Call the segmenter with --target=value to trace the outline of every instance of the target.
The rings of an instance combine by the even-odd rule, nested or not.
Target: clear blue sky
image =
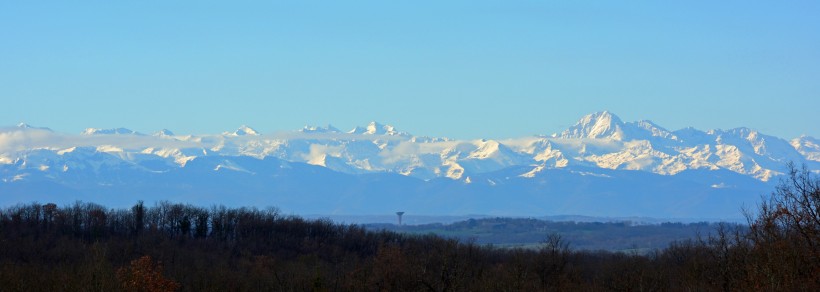
[[[702,130],[746,126],[789,139],[803,133],[820,138],[820,3],[815,1],[292,1],[285,3],[266,1],[0,1],[0,126],[23,122],[74,134],[87,127],[127,127],[147,134],[165,127],[179,133],[219,133],[246,124],[266,133],[331,123],[344,130],[376,120],[415,134],[459,138],[504,138],[557,132],[574,123],[583,114],[610,109],[626,121],[648,119],[673,130],[691,125]]]

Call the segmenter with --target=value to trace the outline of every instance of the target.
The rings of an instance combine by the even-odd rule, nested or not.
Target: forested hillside
[[[571,248],[577,250],[598,250],[636,252],[649,252],[653,250],[667,248],[671,242],[708,237],[711,234],[715,234],[719,228],[745,228],[741,225],[730,223],[717,223],[701,222],[691,223],[667,222],[655,224],[647,224],[629,221],[601,222],[551,221],[531,218],[478,218],[446,224],[436,223],[416,225],[368,224],[362,225],[369,230],[386,230],[414,234],[425,234],[432,233],[443,237],[458,239],[463,242],[472,241],[479,244],[491,244],[498,247],[523,247],[528,248],[540,246],[549,234],[560,234],[565,241],[569,243]]]

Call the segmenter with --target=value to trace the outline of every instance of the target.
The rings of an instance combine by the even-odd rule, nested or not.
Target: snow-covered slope
[[[578,139],[582,138],[623,140],[625,138],[623,128],[624,124],[620,119],[620,118],[606,111],[584,116],[573,126],[561,133],[560,137],[564,139]]]
[[[259,136],[260,134],[255,130],[248,126],[244,125],[243,125],[233,132],[224,132],[223,135],[228,136]]]
[[[129,129],[124,128],[104,129],[92,128],[88,128],[82,132],[83,135],[139,135],[139,133]]]
[[[393,126],[389,125],[384,125],[374,121],[369,123],[366,127],[360,127],[358,126],[347,132],[350,134],[378,135],[403,136],[409,136],[409,134],[402,132],[397,131]]]
[[[820,140],[812,137],[805,136],[801,136],[792,140],[790,144],[802,155],[807,159],[816,162],[820,162]]]
[[[439,184],[456,188],[453,192],[494,193],[504,186],[512,193],[546,194],[567,187],[554,185],[564,179],[566,184],[593,183],[564,195],[601,192],[628,195],[634,186],[624,185],[624,189],[611,189],[610,177],[647,178],[646,185],[650,186],[662,181],[665,185],[697,181],[684,190],[702,193],[749,190],[737,182],[751,183],[755,198],[760,195],[759,186],[767,187],[787,170],[787,162],[805,165],[815,171],[820,170],[820,140],[804,136],[789,141],[745,128],[703,131],[691,128],[670,131],[650,121],[625,122],[612,113],[604,111],[582,117],[576,124],[559,134],[526,137],[504,140],[456,140],[416,136],[376,122],[344,132],[332,126],[322,127],[307,126],[298,131],[264,135],[247,126],[217,135],[178,135],[164,129],[152,135],[145,135],[123,128],[105,130],[89,128],[80,135],[68,135],[26,125],[0,128],[0,187],[24,192],[44,186],[92,189],[96,192],[102,187],[135,180],[146,187],[175,186],[174,179],[187,182],[188,188],[195,189],[199,178],[207,177],[215,182],[230,178],[240,185],[251,184],[254,190],[265,191],[267,178],[281,184],[284,176],[299,183],[310,181],[322,182],[311,175],[334,177],[329,181],[350,180],[361,182],[361,177],[387,177],[387,181],[408,182],[416,189],[430,193]],[[374,189],[383,192],[403,186],[373,185],[369,183],[352,188]],[[297,164],[300,172],[288,172]],[[270,167],[279,169],[272,173]]]

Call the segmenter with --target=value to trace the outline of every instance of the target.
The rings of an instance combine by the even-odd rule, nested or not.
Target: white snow
[[[104,129],[94,128],[88,128],[82,132],[83,135],[138,135],[140,134],[130,129],[122,128]]]
[[[96,148],[96,151],[101,152],[124,152],[124,149],[116,146],[110,145],[101,145]]]
[[[89,128],[79,136],[49,134],[56,142],[32,142],[34,138],[17,133],[36,131],[27,124],[0,134],[28,143],[8,142],[0,155],[0,165],[15,165],[20,158],[20,166],[37,167],[43,171],[90,168],[97,169],[98,164],[83,162],[96,151],[109,154],[102,163],[120,163],[138,164],[148,156],[182,167],[198,157],[215,156],[247,156],[261,159],[273,157],[287,161],[314,164],[347,173],[391,172],[428,180],[439,176],[464,181],[471,176],[473,184],[477,174],[517,168],[511,176],[533,178],[546,169],[584,167],[642,171],[665,175],[673,175],[692,169],[728,170],[764,181],[770,180],[786,172],[786,162],[807,164],[812,171],[820,170],[820,140],[804,136],[787,141],[746,128],[702,131],[691,128],[669,131],[649,121],[625,122],[612,113],[605,111],[584,116],[577,123],[560,134],[501,140],[456,140],[408,135],[392,126],[373,122],[345,133],[330,125],[325,127],[305,126],[299,133],[291,132],[285,135],[261,135],[247,125],[221,135],[199,135],[177,136],[165,129],[151,136],[144,136],[124,128],[106,130]],[[231,164],[223,163],[216,168],[254,172]]]
[[[176,135],[171,131],[167,129],[163,129],[153,134],[153,136],[171,138]]]
[[[801,136],[790,141],[790,145],[793,147],[802,155],[807,159],[813,161],[820,162],[820,141],[812,137],[806,136]]]
[[[255,174],[255,173],[240,166],[232,161],[228,160],[224,160],[221,164],[219,164],[215,167],[214,171],[219,171],[223,169],[251,174]]]
[[[77,149],[76,145],[75,147],[71,147],[66,149],[60,150],[57,152],[59,155],[63,155],[67,153],[70,153],[76,150]]]
[[[348,134],[371,135],[376,135],[399,136],[410,136],[407,133],[398,131],[393,126],[381,124],[377,122],[373,121],[368,124],[367,126],[363,127],[356,126],[351,130],[347,132]]]
[[[561,133],[560,137],[565,139],[572,138],[594,138],[592,139],[607,138],[617,140],[621,140],[625,137],[622,129],[623,123],[618,117],[606,111],[604,111],[584,116],[573,126]]]
[[[721,183],[711,185],[712,188],[721,189],[725,188],[729,188],[734,187],[726,184],[726,183],[721,182]]]
[[[243,125],[233,132],[226,132],[222,134],[226,136],[231,136],[235,137],[240,136],[258,136],[260,135],[257,131],[250,127],[246,125]]]
[[[326,127],[308,126],[307,125],[298,131],[305,133],[341,133],[341,131],[331,125],[327,125]]]

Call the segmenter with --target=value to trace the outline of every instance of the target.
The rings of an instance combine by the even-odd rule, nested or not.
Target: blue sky
[[[805,133],[820,138],[820,4],[815,1],[552,1],[290,1],[299,3],[251,1],[3,1],[0,10],[0,126],[24,122],[74,134],[87,127],[126,127],[149,134],[164,127],[179,133],[219,133],[246,124],[262,132],[294,130],[306,125],[332,124],[344,130],[376,120],[415,134],[459,138],[504,138],[558,132],[585,114],[608,109],[627,121],[649,119],[672,130],[689,126],[705,129],[746,126],[789,139]]]

